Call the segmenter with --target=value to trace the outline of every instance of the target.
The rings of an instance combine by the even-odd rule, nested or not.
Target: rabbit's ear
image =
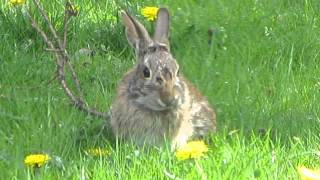
[[[125,26],[126,36],[129,43],[136,51],[137,52],[139,52],[146,48],[152,41],[147,31],[141,23],[133,17],[128,14],[127,12],[123,11],[121,11],[122,20]]]
[[[156,26],[155,30],[154,39],[154,40],[158,42],[166,44],[168,47],[169,49],[169,39],[168,41],[169,33],[169,28],[170,24],[169,13],[167,9],[168,8],[161,8],[158,10]]]

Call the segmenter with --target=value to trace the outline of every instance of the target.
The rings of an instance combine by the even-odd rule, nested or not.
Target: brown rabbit
[[[136,52],[137,60],[135,67],[125,74],[119,85],[116,98],[110,110],[111,125],[114,133],[118,137],[126,140],[130,140],[138,144],[153,144],[158,145],[166,141],[172,143],[172,147],[178,147],[184,144],[191,138],[199,138],[210,132],[215,131],[216,125],[216,116],[205,97],[179,73],[179,66],[170,53],[170,47],[168,39],[169,33],[169,11],[165,8],[160,8],[158,12],[154,38],[152,40],[142,24],[126,12],[121,12],[123,22],[126,28],[126,35],[129,42]]]

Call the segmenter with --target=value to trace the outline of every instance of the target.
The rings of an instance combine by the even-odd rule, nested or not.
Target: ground
[[[1,39],[0,54],[0,177],[14,179],[38,178],[43,179],[77,179],[81,178],[96,179],[163,179],[199,179],[205,176],[209,179],[298,179],[297,167],[304,166],[314,169],[320,169],[320,69],[319,65],[320,41],[320,3],[316,0],[294,1],[290,0],[270,1],[257,0],[227,1],[214,0],[184,1],[122,1],[89,2],[84,0],[78,0],[74,2],[79,10],[78,16],[72,19],[68,36],[69,40],[68,51],[71,55],[89,104],[102,111],[106,112],[114,97],[117,84],[122,76],[135,62],[134,55],[126,40],[118,13],[120,9],[126,9],[137,16],[152,32],[152,22],[148,22],[140,13],[140,9],[146,6],[167,6],[171,13],[171,49],[181,67],[181,72],[200,89],[217,111],[218,132],[206,138],[209,150],[202,159],[179,161],[167,147],[146,149],[132,145],[118,142],[103,127],[105,120],[93,117],[79,111],[71,106],[67,97],[54,77],[56,69],[53,56],[45,50],[45,45],[40,37],[32,28],[26,14],[27,8],[34,9],[30,0],[23,6],[10,6],[7,2],[0,5],[0,35]],[[58,2],[44,4],[50,18],[59,30],[62,26],[63,5]],[[47,153],[52,159],[40,168],[30,168],[24,164],[24,159],[28,154]],[[93,156],[85,150],[100,147],[110,152],[99,156]],[[83,55],[79,50],[85,48],[95,51],[92,56]],[[47,25],[35,14],[43,28]],[[196,165],[197,163],[203,170],[203,174]]]

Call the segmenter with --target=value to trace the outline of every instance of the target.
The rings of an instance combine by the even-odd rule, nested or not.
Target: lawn
[[[27,5],[14,7],[5,2],[0,4],[0,146],[0,179],[199,179],[203,178],[214,179],[299,179],[298,167],[304,166],[313,169],[320,169],[320,19],[320,0],[228,0],[187,0],[183,1],[149,0],[144,2],[119,0],[95,1],[78,0],[74,1],[80,13],[72,19],[68,33],[68,51],[77,72],[88,103],[99,110],[106,112],[115,95],[117,85],[122,75],[135,64],[134,52],[128,45],[118,13],[120,9],[126,9],[133,14],[152,31],[152,23],[147,21],[140,13],[140,9],[146,6],[167,6],[171,13],[171,44],[172,52],[180,64],[181,72],[201,90],[215,108],[217,113],[218,132],[204,139],[210,149],[202,159],[179,161],[169,147],[146,148],[119,142],[112,136],[105,120],[88,115],[74,108],[55,77],[56,68],[53,56],[45,50],[46,45],[31,26],[26,14],[27,9],[35,12],[33,4],[28,0]],[[44,6],[56,28],[62,29],[63,15],[63,4],[59,1],[45,1]],[[52,159],[40,168],[32,168],[24,164],[24,160],[27,155],[36,153],[48,154]],[[95,156],[87,150],[99,147],[108,152]],[[93,50],[92,55],[88,56],[82,53],[83,48]],[[47,27],[36,12],[35,16],[42,27]],[[70,74],[66,78],[71,81]]]

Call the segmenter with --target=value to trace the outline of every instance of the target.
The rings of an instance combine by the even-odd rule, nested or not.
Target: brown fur
[[[142,108],[134,102],[132,100],[128,95],[127,91],[129,82],[134,72],[132,70],[126,74],[121,82],[120,82],[116,99],[111,109],[111,125],[114,132],[118,137],[134,142],[141,145],[145,143],[149,144],[158,145],[166,141],[171,142],[173,147],[178,147],[186,143],[191,138],[201,138],[209,132],[214,132],[216,128],[216,116],[214,111],[210,106],[207,101],[194,86],[183,78],[181,78],[185,84],[185,103],[180,106],[177,110],[171,110],[157,112],[144,108]]]
[[[145,29],[137,20],[126,13],[122,12],[123,21],[126,27],[126,32],[128,40],[131,45],[136,51],[138,61],[137,65],[124,76],[119,85],[116,98],[110,110],[111,124],[113,131],[117,137],[127,140],[132,141],[137,144],[150,144],[159,145],[166,141],[172,143],[172,147],[178,147],[186,143],[189,139],[196,138],[201,138],[210,132],[214,132],[216,128],[216,116],[214,111],[210,106],[206,98],[188,81],[182,76],[178,74],[178,65],[175,59],[171,56],[168,41],[169,16],[168,11],[164,8],[160,8],[158,16],[155,39],[152,40]]]

